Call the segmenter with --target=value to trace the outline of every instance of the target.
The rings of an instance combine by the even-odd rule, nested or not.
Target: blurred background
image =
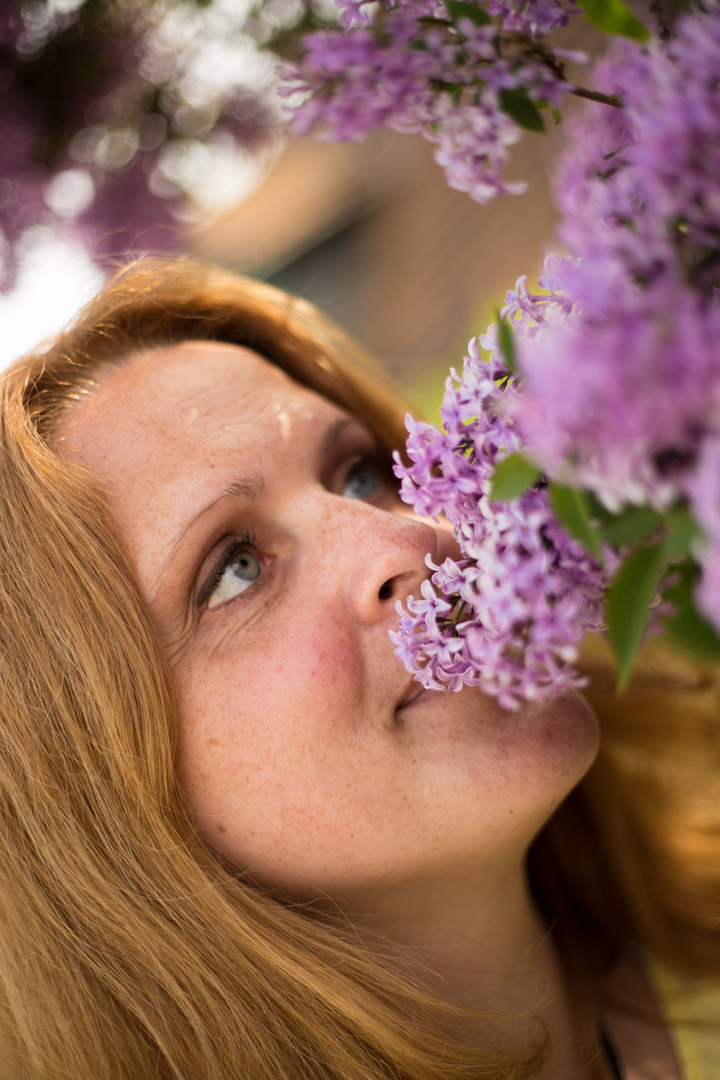
[[[229,153],[219,153],[224,119],[230,135],[249,125],[247,87],[273,95],[268,57],[260,61],[244,47],[232,54],[217,51],[229,41],[234,9],[226,3],[222,22],[203,37],[188,24],[153,46],[165,67],[144,76],[153,93],[161,83],[160,106],[143,104],[144,116],[171,117],[175,133],[174,158],[164,144],[144,176],[158,201],[171,195],[175,247],[203,260],[261,278],[312,301],[346,328],[404,385],[422,412],[435,413],[449,365],[460,365],[469,338],[485,329],[520,273],[536,279],[547,251],[559,249],[554,234],[556,219],[548,179],[562,142],[563,124],[548,123],[548,135],[526,133],[512,152],[506,178],[529,181],[526,194],[496,198],[484,207],[448,187],[426,141],[381,130],[360,143],[329,143],[278,134],[275,117],[259,117],[263,137],[233,143]],[[20,257],[10,286],[0,298],[0,363],[5,364],[60,327],[95,290],[102,278],[96,238],[84,242],[78,204],[102,152],[111,165],[112,183],[99,193],[117,211],[117,229],[107,229],[100,255],[124,251],[123,222],[134,230],[133,249],[163,246],[149,202],[139,225],[133,224],[144,195],[135,178],[140,154],[114,164],[102,139],[97,103],[89,91],[86,100],[71,104],[86,126],[67,144],[78,168],[65,169],[50,198],[44,188],[42,213],[36,212],[16,249]],[[18,39],[36,65],[33,85],[47,97],[63,95],[63,87],[43,86],[43,67],[35,59],[47,53],[50,39],[27,31],[43,7],[65,22],[53,40],[77,32],[78,0],[35,0],[15,5],[15,36],[0,24],[0,78],[17,65]],[[237,85],[230,123],[216,102],[213,123],[208,126],[208,70],[217,71],[221,63],[233,63]],[[604,36],[579,19],[563,35],[563,46],[598,55]],[[0,150],[0,211],[3,207],[3,169],[12,184],[14,163]],[[43,125],[71,125],[60,109],[57,120],[43,114]],[[119,70],[149,62],[146,57],[124,58]],[[65,218],[80,221],[80,229],[57,228]],[[213,135],[205,137],[198,114]],[[18,38],[18,25],[30,45]]]

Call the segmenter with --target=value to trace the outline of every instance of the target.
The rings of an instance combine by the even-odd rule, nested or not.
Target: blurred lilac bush
[[[245,33],[236,5],[186,0],[67,0],[0,0],[0,290],[13,284],[19,249],[27,230],[39,225],[83,238],[94,256],[137,250],[172,248],[176,242],[176,210],[199,168],[207,170],[207,155],[238,146],[257,148],[279,125],[280,113],[272,98],[273,79]]]

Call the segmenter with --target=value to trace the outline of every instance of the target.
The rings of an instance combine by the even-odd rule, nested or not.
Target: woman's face
[[[61,449],[100,476],[170,663],[178,707],[178,773],[198,829],[215,849],[255,876],[302,898],[326,893],[352,903],[380,892],[516,857],[588,766],[597,743],[594,722],[584,703],[573,695],[508,714],[476,689],[446,694],[423,691],[395,658],[388,632],[397,624],[395,604],[420,588],[428,552],[437,560],[456,550],[447,528],[413,517],[398,499],[388,463],[363,424],[244,348],[198,341],[147,353],[102,377],[98,387],[65,422]]]

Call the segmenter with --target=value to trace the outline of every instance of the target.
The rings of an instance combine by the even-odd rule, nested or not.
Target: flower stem
[[[574,95],[585,99],[598,102],[615,108],[624,109],[623,99],[617,95],[608,95],[595,91],[579,87],[575,87],[568,92]]]
[[[466,603],[463,599],[460,603],[457,613],[454,618],[452,622],[452,630],[453,634],[456,634],[456,628],[462,615],[464,609],[466,605]]]

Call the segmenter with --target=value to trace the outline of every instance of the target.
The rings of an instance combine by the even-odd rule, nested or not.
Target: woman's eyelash
[[[393,486],[398,486],[392,468],[393,462],[391,454],[380,447],[378,448],[370,451],[362,452],[351,458],[347,470],[346,479],[352,476],[355,472],[364,468],[374,468],[383,480],[391,482]]]
[[[199,609],[206,607],[220,585],[226,572],[234,559],[244,550],[256,550],[258,545],[257,538],[253,530],[248,530],[232,538],[221,552],[212,568],[198,588],[194,605]],[[352,457],[343,482],[347,486],[364,469],[375,470],[378,482],[382,486],[397,488],[397,482],[392,472],[390,454],[380,446],[369,451],[362,451]],[[370,492],[368,498],[376,493]],[[366,497],[362,494],[356,497]]]
[[[257,547],[257,539],[254,531],[247,531],[232,540],[223,550],[214,566],[197,592],[196,605],[199,609],[206,604],[219,584],[231,560],[242,550],[248,548],[253,549]]]

